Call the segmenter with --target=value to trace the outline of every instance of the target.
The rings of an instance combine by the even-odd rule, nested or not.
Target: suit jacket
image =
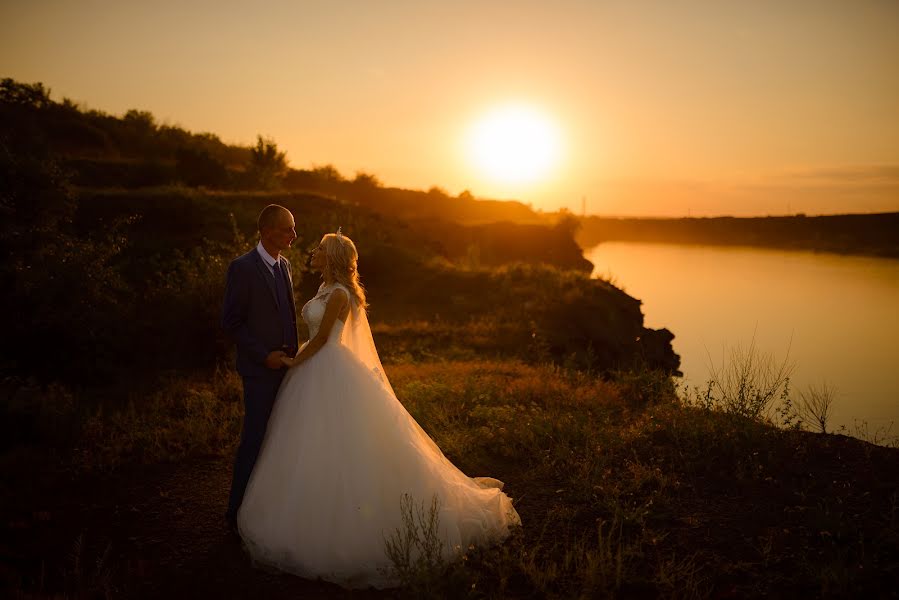
[[[236,367],[239,373],[245,377],[273,375],[277,372],[267,368],[263,362],[270,352],[282,349],[283,329],[278,308],[274,277],[255,247],[251,251],[233,260],[228,269],[222,317],[222,327],[228,335],[236,341],[237,347]],[[293,292],[290,262],[282,256],[287,267],[286,271],[289,282],[290,313],[293,317],[293,326],[296,330],[296,310]]]

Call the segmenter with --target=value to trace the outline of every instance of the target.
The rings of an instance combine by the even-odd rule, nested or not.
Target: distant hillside
[[[607,241],[631,241],[687,244],[738,245],[878,256],[899,258],[899,212],[892,213],[813,216],[798,215],[792,216],[744,218],[731,217],[666,219],[662,218],[614,218],[591,216],[580,219],[581,227],[577,234],[577,241],[585,249]]]
[[[594,265],[583,257],[582,251],[573,237],[578,225],[576,220],[561,220],[553,225],[504,222],[490,223],[479,225],[463,225],[438,219],[417,219],[407,221],[420,235],[424,235],[436,245],[442,255],[455,258],[457,262],[473,267],[502,265],[517,261],[532,263],[545,263],[565,269],[570,269],[590,273]]]
[[[173,369],[188,372],[227,363],[231,347],[218,326],[227,263],[256,244],[256,216],[267,203],[283,204],[295,214],[298,240],[287,254],[293,263],[297,296],[310,298],[321,280],[304,265],[321,235],[341,227],[361,248],[359,267],[372,304],[372,322],[391,331],[413,332],[396,336],[404,345],[394,352],[406,356],[430,356],[429,344],[443,345],[447,334],[466,340],[460,350],[485,356],[512,356],[532,362],[552,361],[604,372],[648,367],[675,373],[680,365],[668,331],[645,328],[639,302],[604,280],[589,278],[592,268],[573,238],[577,222],[568,216],[552,223],[525,222],[535,214],[519,203],[481,202],[464,193],[454,199],[438,189],[422,192],[384,188],[372,175],[360,174],[350,182],[328,167],[307,171],[289,170],[273,142],[260,139],[255,148],[231,148],[212,136],[156,125],[151,115],[131,111],[121,118],[83,111],[70,102],[55,103],[41,85],[23,85],[7,79],[0,84],[0,250],[7,260],[0,262],[2,328],[6,342],[0,355],[0,375],[89,386],[117,380],[121,375],[150,377]]]
[[[79,188],[102,189],[137,189],[172,186],[232,191],[284,191],[328,196],[345,203],[363,204],[378,212],[399,219],[440,219],[461,224],[481,224],[497,222],[540,224],[545,219],[523,203],[512,201],[479,200],[467,191],[453,197],[437,187],[425,191],[384,187],[374,174],[360,173],[349,179],[328,165],[306,170],[291,168],[273,140],[260,138],[253,147],[225,144],[213,133],[193,133],[176,126],[158,123],[150,111],[130,110],[120,117],[82,108],[67,98],[58,103],[50,98],[50,91],[41,84],[25,84],[4,78],[0,83],[0,124],[42,144],[69,172],[72,183]]]

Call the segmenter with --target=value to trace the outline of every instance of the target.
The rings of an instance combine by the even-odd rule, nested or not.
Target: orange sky
[[[503,2],[361,1],[299,2],[41,0],[0,3],[0,76],[47,84],[56,100],[66,97],[117,115],[133,107],[153,112],[160,121],[218,134],[226,142],[250,144],[258,133],[274,138],[296,168],[332,164],[349,177],[359,170],[377,174],[386,185],[414,188],[439,186],[454,194],[468,188],[477,196],[521,199],[547,211],[566,206],[579,212],[585,196],[589,213],[628,215],[678,215],[820,213],[899,210],[899,3],[887,0],[746,2],[720,0]],[[471,124],[494,105],[518,101],[537,107],[557,125],[564,149],[558,165],[542,182],[520,185],[491,181],[472,165],[464,141]]]

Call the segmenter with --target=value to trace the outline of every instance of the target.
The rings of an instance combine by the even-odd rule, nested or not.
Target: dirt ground
[[[237,536],[228,531],[223,518],[231,474],[230,462],[221,458],[200,458],[177,464],[124,467],[108,475],[75,476],[51,462],[24,455],[4,458],[4,481],[0,497],[0,597],[39,598],[379,598],[396,596],[396,591],[348,590],[329,584],[253,567]],[[710,597],[783,597],[854,596],[860,590],[867,597],[898,597],[899,552],[899,452],[842,436],[795,435],[797,445],[785,444],[766,470],[737,486],[731,476],[694,476],[666,507],[657,507],[651,528],[660,534],[660,546],[644,548],[647,554],[665,549],[671,556],[694,556],[702,565],[696,575],[710,583]],[[522,465],[464,465],[468,472],[502,472],[523,520],[526,548],[535,543],[547,514],[567,508],[566,501],[551,482],[517,491]],[[622,590],[622,597],[653,597],[663,590],[649,573],[645,586]],[[532,597],[535,591],[525,581],[516,587],[523,597]],[[593,522],[590,511],[576,518]]]
[[[369,598],[390,595],[371,591],[347,591],[334,585],[254,568],[241,546],[239,538],[228,531],[223,518],[231,476],[230,464],[220,458],[175,465],[148,467],[104,477],[94,476],[62,482],[47,472],[33,480],[34,489],[5,490],[3,538],[0,547],[3,556],[2,579],[14,597],[106,597],[161,598]]]

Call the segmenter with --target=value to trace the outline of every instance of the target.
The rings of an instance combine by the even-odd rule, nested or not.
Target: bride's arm
[[[301,350],[293,359],[285,357],[281,359],[283,363],[288,366],[293,366],[301,363],[309,358],[321,349],[328,339],[335,322],[349,302],[348,296],[344,290],[337,288],[330,295],[328,299],[320,327],[317,333]]]

